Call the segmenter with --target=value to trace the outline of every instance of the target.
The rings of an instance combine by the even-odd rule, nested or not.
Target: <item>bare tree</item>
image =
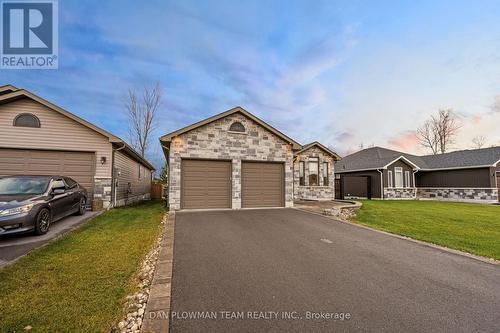
[[[486,143],[486,137],[482,135],[478,135],[472,139],[473,147],[477,149],[480,149],[484,147]]]
[[[423,126],[417,129],[417,134],[421,145],[432,150],[432,154],[445,153],[450,145],[454,143],[454,139],[458,132],[461,126],[459,125],[456,117],[452,110],[440,109],[437,115],[433,115],[430,119],[425,122]]]
[[[129,89],[125,104],[128,112],[129,120],[129,138],[131,143],[140,153],[143,158],[144,156],[149,144],[151,133],[155,128],[157,113],[161,103],[162,91],[158,82],[153,88],[144,87],[141,98],[137,98],[137,94],[134,90]]]
[[[432,120],[427,120],[424,125],[417,129],[417,134],[419,141],[422,146],[427,148],[431,150],[434,155],[438,154],[439,139],[438,138],[437,131],[434,124]]]
[[[492,111],[492,112],[496,113],[500,113],[500,95],[496,95],[493,103],[490,107]]]

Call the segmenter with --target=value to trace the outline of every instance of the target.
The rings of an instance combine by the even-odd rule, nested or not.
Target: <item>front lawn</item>
[[[362,207],[357,213],[354,222],[389,232],[472,253],[490,258],[500,259],[500,206],[474,204],[425,201],[373,201],[365,200]]]
[[[133,291],[136,285],[135,274],[143,257],[153,244],[160,231],[160,224],[164,211],[164,203],[150,202],[133,207],[119,208],[106,212],[88,223],[78,230],[32,253],[0,271],[0,332],[22,332],[26,326],[31,326],[33,332],[109,332],[112,324],[123,315],[122,309],[124,297]]]

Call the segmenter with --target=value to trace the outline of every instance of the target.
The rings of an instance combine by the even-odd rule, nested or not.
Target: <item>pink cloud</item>
[[[406,131],[401,133],[394,137],[390,138],[387,142],[388,146],[393,149],[400,150],[405,152],[409,152],[409,153],[418,151],[419,143],[417,135],[415,131]]]
[[[474,124],[479,124],[481,121],[483,117],[481,116],[483,115],[477,114],[479,115],[474,115],[472,119],[473,119]]]

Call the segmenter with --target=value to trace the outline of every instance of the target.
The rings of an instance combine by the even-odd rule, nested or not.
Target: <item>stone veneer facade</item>
[[[300,200],[334,200],[335,193],[334,188],[334,159],[332,156],[316,146],[312,146],[312,147],[295,155],[294,166],[294,198]],[[310,157],[318,157],[319,163],[319,186],[308,186],[309,176],[309,168],[308,161]],[[304,176],[305,186],[300,185],[299,169],[299,161],[305,161]],[[323,169],[324,167],[323,162],[328,162],[328,184],[323,184]]]
[[[171,210],[177,210],[181,208],[181,159],[209,159],[232,160],[232,209],[241,209],[241,160],[283,162],[285,173],[284,177],[285,185],[285,207],[293,207],[293,158],[292,145],[269,131],[257,123],[240,113],[234,113],[230,115],[184,133],[172,139],[170,147],[169,164],[170,177],[169,190],[169,206]],[[245,128],[245,133],[227,131],[234,121],[240,122]]]
[[[94,199],[98,199],[103,201],[103,207],[108,209],[111,205],[112,199],[111,191],[112,193],[112,179],[110,178],[96,178],[98,177],[94,178],[94,191],[93,195]]]
[[[415,199],[417,190],[416,188],[392,188],[384,187],[384,199],[391,200],[408,200]]]
[[[417,188],[417,198],[420,199],[436,200],[451,201],[477,202],[482,203],[494,203],[498,202],[498,189],[494,188]]]

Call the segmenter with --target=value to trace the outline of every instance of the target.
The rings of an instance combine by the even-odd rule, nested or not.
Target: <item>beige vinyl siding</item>
[[[4,105],[0,105],[0,147],[11,148],[24,148],[50,150],[87,151],[96,153],[96,172],[95,176],[101,178],[111,177],[111,164],[112,148],[108,138],[34,101],[27,99],[21,99]],[[40,120],[41,128],[19,127],[13,126],[14,118],[21,113],[31,113],[37,116]],[[106,157],[107,161],[103,166],[100,161],[102,157]]]
[[[116,196],[117,200],[121,200],[144,195],[142,194],[150,193],[151,187],[151,171],[142,165],[142,172],[140,180],[139,177],[139,167],[140,163],[131,158],[127,155],[120,151],[115,151],[115,167],[117,172],[116,177],[118,181],[118,185],[116,189]],[[128,194],[127,191],[129,182],[131,185],[132,193]]]

